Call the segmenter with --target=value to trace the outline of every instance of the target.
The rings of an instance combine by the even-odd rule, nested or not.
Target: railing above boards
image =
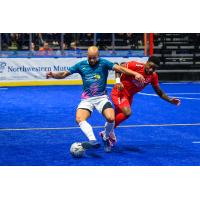
[[[65,51],[59,50],[55,51],[0,51],[0,58],[56,58],[75,57],[87,57],[87,50],[78,50],[74,51],[68,50]],[[142,50],[113,50],[103,51],[104,50],[100,51],[100,56],[103,57],[143,57],[144,55],[144,51]]]

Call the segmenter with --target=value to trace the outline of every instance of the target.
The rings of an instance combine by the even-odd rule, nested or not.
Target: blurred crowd
[[[90,33],[63,33],[65,34],[57,33],[31,33],[33,34],[25,33],[1,33],[1,50],[5,51],[12,50],[18,50],[22,51],[25,50],[38,51],[38,50],[42,52],[46,51],[61,50],[73,50],[86,49],[88,46],[96,44],[101,50],[106,50],[114,46],[118,49],[124,49],[122,48],[133,49],[137,49],[143,45],[143,33],[114,33],[116,34],[108,33],[96,33],[98,34]]]

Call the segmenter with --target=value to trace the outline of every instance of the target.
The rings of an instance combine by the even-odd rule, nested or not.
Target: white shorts
[[[92,112],[93,112],[94,108],[100,113],[102,113],[103,108],[106,103],[111,103],[111,105],[112,105],[111,101],[110,101],[108,96],[106,95],[102,95],[104,96],[93,97],[81,100],[80,104],[78,105],[77,109],[86,109]]]

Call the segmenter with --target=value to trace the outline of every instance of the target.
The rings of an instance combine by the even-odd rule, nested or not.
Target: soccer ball
[[[75,157],[79,158],[83,156],[85,152],[85,150],[82,146],[80,142],[76,142],[72,144],[70,148],[70,152],[73,157]]]

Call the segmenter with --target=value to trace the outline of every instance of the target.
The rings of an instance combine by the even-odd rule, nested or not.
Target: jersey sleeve
[[[154,86],[158,86],[159,85],[158,74],[157,73],[153,73],[152,80],[151,79],[151,84]]]
[[[67,68],[67,72],[68,70],[71,74],[75,73],[79,73],[79,68],[81,64],[81,62],[78,63],[72,66]]]
[[[136,63],[134,62],[127,62],[125,66],[127,66],[125,67],[134,71],[136,71]]]
[[[105,66],[108,70],[112,70],[115,64],[114,63],[104,59],[103,61],[104,61]]]

